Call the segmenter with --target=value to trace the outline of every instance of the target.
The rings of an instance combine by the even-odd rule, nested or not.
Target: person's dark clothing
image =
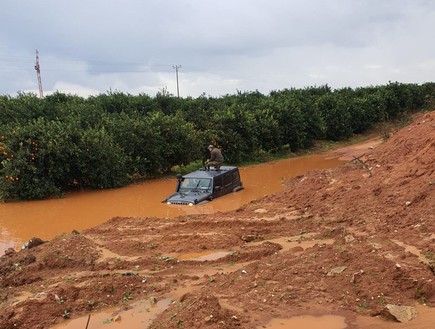
[[[215,147],[210,153],[210,161],[215,161],[221,163],[224,161],[224,158],[222,154],[220,149]]]
[[[211,150],[210,154],[210,158],[208,162],[208,166],[212,166],[218,169],[223,162],[224,160],[221,150],[215,147]]]
[[[206,149],[205,147],[202,161],[203,166],[205,165],[210,158],[210,151],[207,147]]]

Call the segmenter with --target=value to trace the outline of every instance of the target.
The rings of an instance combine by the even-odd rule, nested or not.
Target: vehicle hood
[[[212,192],[195,191],[191,191],[186,193],[181,193],[177,192],[168,197],[167,199],[162,202],[173,204],[187,205],[192,204],[194,205],[199,203],[207,199],[211,196]]]

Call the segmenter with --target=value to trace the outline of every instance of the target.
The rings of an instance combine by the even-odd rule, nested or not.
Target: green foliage
[[[61,190],[57,182],[67,176],[68,167],[62,164],[64,159],[58,157],[64,141],[64,130],[59,128],[58,122],[48,123],[42,118],[39,118],[24,126],[16,126],[14,130],[9,129],[5,133],[4,142],[4,146],[7,151],[7,156],[1,163],[0,171],[3,181],[0,185],[0,193],[4,199],[17,199],[21,200],[32,199],[40,199],[49,196],[59,194]]]
[[[149,175],[158,172],[164,162],[163,155],[161,151],[164,147],[164,140],[157,130],[154,128],[150,119],[137,113],[129,115],[125,113],[121,113],[112,116],[107,126],[107,129],[113,137],[114,140],[122,149],[127,158],[125,163],[126,169],[129,174],[138,174],[141,176]]]
[[[307,142],[307,124],[308,126],[307,117],[304,112],[303,103],[296,97],[292,96],[288,97],[283,97],[277,98],[275,104],[273,104],[275,112],[280,128],[278,132],[283,144],[288,144],[291,150],[295,151],[305,146]]]
[[[333,94],[330,94],[321,96],[317,101],[318,110],[321,114],[326,126],[325,137],[328,139],[335,141],[342,139],[348,138],[352,135],[352,131],[350,110],[348,106],[347,101],[345,97],[338,97]]]
[[[79,158],[77,162],[78,175],[76,179],[82,186],[96,189],[99,188],[110,188],[123,186],[129,182],[128,173],[125,168],[127,158],[121,147],[113,141],[113,136],[103,129],[90,129],[83,132],[78,142],[79,154]]]
[[[20,126],[6,132],[2,145],[7,151],[7,157],[2,160],[0,170],[3,181],[0,185],[0,193],[4,199],[16,199],[20,200],[39,199],[61,194],[65,191],[77,186],[95,188],[107,188],[125,185],[128,181],[127,174],[124,169],[125,157],[119,146],[114,143],[111,136],[103,130],[87,130],[81,131],[78,123],[73,121],[66,123],[58,121],[47,121],[40,117],[24,126]]]
[[[165,115],[161,112],[155,112],[150,118],[150,123],[154,130],[158,133],[160,140],[160,144],[158,144],[158,151],[161,156],[162,161],[160,164],[161,171],[165,172],[169,172],[173,166],[180,165],[185,165],[197,159],[201,156],[201,145],[199,141],[199,136],[193,124],[185,121],[180,114],[170,115]],[[155,147],[154,143],[150,145],[150,147]],[[148,141],[149,144],[154,141]]]
[[[15,125],[24,124],[33,119],[37,118],[43,114],[42,107],[43,101],[34,94],[19,93],[16,98],[12,98],[8,96],[1,96],[0,101],[0,126],[3,127],[6,125]]]
[[[222,148],[226,163],[252,162],[289,148],[293,151],[310,147],[315,140],[324,139],[336,141],[364,132],[378,122],[400,118],[421,109],[433,110],[435,102],[435,83],[428,83],[421,85],[391,82],[383,86],[333,90],[327,85],[302,89],[287,89],[271,92],[266,96],[257,91],[245,92],[219,97],[177,98],[163,89],[154,97],[142,94],[134,96],[120,92],[110,92],[85,99],[78,96],[56,92],[42,99],[31,93],[20,93],[15,97],[0,95],[0,199],[7,200],[39,199],[59,195],[76,188],[113,188],[128,184],[133,176],[147,177],[185,168],[190,164],[200,165],[206,145],[212,143]]]

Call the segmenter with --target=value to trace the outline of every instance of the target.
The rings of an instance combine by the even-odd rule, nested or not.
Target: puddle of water
[[[296,247],[300,247],[304,250],[312,247],[316,245],[322,245],[333,244],[335,240],[331,239],[317,240],[304,240],[309,238],[316,233],[310,233],[308,234],[290,237],[284,237],[275,239],[265,240],[254,242],[250,245],[257,245],[262,244],[265,242],[270,242],[280,244],[282,247],[281,252],[291,251],[290,250]],[[231,254],[231,251],[208,250],[200,252],[192,253],[187,253],[175,255],[171,256],[180,260],[209,261],[217,260]]]
[[[396,240],[390,240],[401,247],[403,247],[407,253],[408,251],[418,257],[421,262],[426,264],[430,264],[430,260],[428,259],[423,255],[421,253],[419,249],[413,246],[408,245],[400,241]]]
[[[322,316],[303,316],[295,317],[288,319],[281,318],[273,319],[267,324],[264,326],[258,328],[279,329],[295,328],[300,329],[343,329],[347,327],[344,317],[339,316],[327,315]]]
[[[150,323],[157,315],[165,310],[171,304],[172,300],[168,298],[160,300],[156,303],[152,303],[151,301],[140,301],[133,304],[131,309],[123,311],[114,308],[91,314],[88,327],[89,329],[116,328],[142,329],[147,328]],[[58,329],[81,329],[85,328],[88,322],[88,316],[77,318],[77,319],[69,320],[52,328]]]
[[[265,240],[252,243],[252,245],[258,245],[267,242],[275,243],[279,244],[283,247],[279,252],[286,252],[291,250],[296,247],[302,248],[303,250],[314,247],[316,245],[322,245],[333,244],[335,240],[331,239],[313,240],[305,240],[316,234],[314,233],[308,233],[308,234],[290,237],[283,237],[275,239]]]
[[[316,245],[322,245],[333,244],[335,240],[331,239],[318,240],[300,241],[292,241],[291,239],[287,238],[279,238],[281,239],[277,239],[270,241],[281,244],[283,248],[282,251],[288,251],[296,247],[300,247],[304,249],[304,250],[310,248],[314,247]]]
[[[226,274],[242,270],[255,261],[250,261],[248,262],[238,263],[234,263],[230,262],[225,264],[213,265],[202,264],[200,268],[196,267],[186,268],[181,267],[166,269],[160,271],[149,273],[151,274],[164,276],[180,274],[187,275],[192,275],[200,277],[206,277],[214,276],[220,274]],[[142,274],[144,272],[139,272]]]
[[[16,296],[14,298],[13,304],[15,305],[21,302],[34,297],[34,294],[30,292],[26,291],[23,292]]]
[[[101,263],[107,260],[108,259],[121,259],[127,261],[134,261],[140,258],[140,256],[129,256],[131,257],[126,256],[122,256],[109,250],[110,249],[99,247],[97,247],[97,249],[101,254],[101,255],[96,261],[96,263]]]
[[[205,252],[191,253],[187,253],[179,255],[176,258],[180,260],[186,260],[205,261],[211,261],[219,259],[224,257],[231,253],[232,252],[224,251],[203,251]]]
[[[301,174],[310,170],[336,167],[343,162],[335,158],[326,158],[326,155],[316,155],[282,160],[240,168],[241,177],[245,187],[242,191],[224,196],[206,204],[192,207],[169,205],[160,202],[175,190],[176,179],[156,179],[118,189],[72,193],[61,199],[55,199],[24,202],[0,203],[0,256],[9,246],[17,249],[21,247],[23,243],[34,237],[48,240],[59,234],[70,232],[74,229],[81,230],[95,226],[115,216],[136,217],[173,217],[190,214],[209,214],[221,211],[234,210],[251,201],[266,195],[275,193],[283,189],[282,180]]]
[[[233,311],[237,313],[243,314],[244,312],[243,308],[238,307],[232,304],[225,299],[221,298],[219,298],[219,304],[220,304],[222,308],[232,311]]]

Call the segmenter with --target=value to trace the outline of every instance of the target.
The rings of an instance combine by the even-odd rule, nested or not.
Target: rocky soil
[[[172,302],[152,320],[148,328],[265,328],[271,319],[305,315],[336,315],[344,318],[347,328],[401,328],[433,328],[435,305],[435,111],[416,115],[412,124],[392,134],[382,145],[372,149],[365,148],[349,162],[333,170],[313,171],[287,181],[285,191],[256,200],[233,212],[168,218],[112,218],[103,224],[85,231],[62,235],[42,244],[35,243],[21,251],[8,250],[0,259],[0,328],[49,328],[64,321],[115,306],[122,312],[140,299],[154,303],[171,297]],[[405,305],[403,318],[392,309]]]

